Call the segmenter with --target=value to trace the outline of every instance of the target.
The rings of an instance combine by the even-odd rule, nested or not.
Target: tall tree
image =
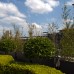
[[[74,31],[73,25],[70,20],[69,22],[70,19],[71,21],[70,17],[70,8],[69,10],[66,4],[65,3],[63,10],[63,17],[65,28],[62,30],[61,31],[62,37],[60,42],[61,48],[61,57],[62,55],[65,59],[70,60],[71,60],[72,57],[74,57]]]
[[[12,31],[11,30],[7,30],[3,33],[2,38],[3,39],[13,38],[12,37]]]
[[[56,40],[56,35],[58,28],[54,22],[48,25],[48,33],[50,38],[53,42],[55,45],[56,48],[56,42],[55,44]]]
[[[68,28],[67,29],[71,27],[71,22],[70,13],[71,9],[68,8],[67,4],[64,4],[62,17],[64,26],[66,27],[64,28]]]
[[[8,53],[12,51],[13,51],[14,47],[15,47],[14,42],[12,36],[12,32],[8,30],[4,32],[2,37],[0,41],[0,51],[2,51],[6,53]]]
[[[22,51],[23,51],[23,41],[24,40],[20,39],[21,35],[21,33],[19,29],[20,28],[15,25],[13,26],[14,30],[14,35],[15,33],[14,37],[15,45],[16,45],[14,50],[15,52]]]
[[[57,36],[58,32],[57,34],[58,30],[58,26],[53,22],[51,25],[50,23],[48,27],[48,31],[49,35],[48,33],[49,36],[48,36],[52,41],[54,43],[55,47],[57,50],[56,51],[55,56],[58,56],[60,53],[59,44],[57,38]]]

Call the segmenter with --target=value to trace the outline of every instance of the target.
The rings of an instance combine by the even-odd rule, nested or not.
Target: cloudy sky
[[[72,9],[73,9],[72,7],[72,3],[74,3],[74,0],[0,0],[0,34],[2,33],[3,29],[12,29],[14,24],[21,27],[19,28],[22,29],[22,27],[25,31],[25,34],[28,29],[28,24],[34,24],[36,26],[37,30],[41,30],[44,29],[42,30],[47,31],[47,27],[48,23],[55,22],[58,24],[59,28],[63,27],[62,26],[62,21],[61,17],[62,13],[62,8],[64,4],[64,3],[68,3],[66,4]]]

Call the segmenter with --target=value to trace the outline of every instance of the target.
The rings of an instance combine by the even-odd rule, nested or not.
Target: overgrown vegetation
[[[70,58],[74,57],[74,29],[66,29],[62,31],[63,36],[62,34],[61,45],[61,55],[66,58],[70,59]]]

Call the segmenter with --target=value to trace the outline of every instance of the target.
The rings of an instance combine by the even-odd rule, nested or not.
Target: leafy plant
[[[35,37],[37,38],[32,38],[27,41],[24,46],[24,53],[26,57],[31,58],[35,58],[38,57],[36,58],[40,57],[53,56],[54,56],[56,50],[53,43],[51,42],[52,41],[47,38],[39,37]]]
[[[12,39],[8,38],[9,39],[4,39],[0,40],[0,51],[5,51],[3,52],[7,53],[11,52],[14,48],[15,47],[14,42]]]

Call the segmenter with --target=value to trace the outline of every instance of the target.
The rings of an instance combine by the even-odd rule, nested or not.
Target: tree
[[[29,36],[31,39],[33,35],[33,32],[34,26],[32,25],[27,26],[29,27],[29,32],[28,30]]]
[[[55,39],[58,28],[54,22],[48,25],[48,34],[51,35],[51,39],[55,45],[55,41],[56,37]]]
[[[61,42],[61,57],[62,55],[65,59],[70,60],[72,56],[73,58],[74,56],[74,29],[65,29],[63,30],[62,31],[62,38],[60,44]]]
[[[63,15],[64,25],[65,25],[64,29],[61,30],[61,34],[62,36],[60,41],[61,55],[63,57],[68,60],[70,60],[74,55],[74,30],[72,22],[71,24],[70,13],[70,8],[69,10],[66,4],[65,3],[63,10]]]
[[[8,30],[4,32],[2,37],[0,41],[0,50],[6,52],[7,53],[11,52],[15,52],[16,55],[16,52],[22,52],[23,50],[23,44],[24,44],[22,40],[21,38],[20,40],[21,35],[18,27],[14,26],[14,35],[12,35],[12,31],[8,31]]]
[[[24,53],[26,57],[31,58],[45,57],[49,56],[50,57],[55,55],[55,50],[56,52],[54,45],[52,41],[47,38],[39,37],[35,37],[37,38],[32,38],[27,41],[24,46]]]
[[[51,34],[56,33],[58,28],[58,27],[53,21],[52,23],[48,25],[48,33]]]
[[[48,29],[49,37],[52,41],[54,44],[56,49],[54,61],[55,66],[58,67],[60,66],[60,56],[59,58],[60,54],[60,50],[59,45],[58,37],[57,37],[59,33],[58,32],[58,27],[54,22],[51,24],[49,24]]]
[[[59,55],[58,50],[59,52],[58,48],[59,50],[59,44],[57,40],[58,28],[58,27],[54,22],[48,25],[48,35],[49,39],[51,39],[54,44],[56,49],[57,49],[56,54],[57,57]]]
[[[8,30],[4,32],[2,37],[0,41],[0,51],[4,51],[5,53],[9,53],[9,52],[13,51],[15,45],[14,44],[12,36],[12,32]]]
[[[23,50],[23,44],[24,44],[22,39],[20,39],[21,35],[21,33],[19,29],[19,27],[15,26],[15,23],[13,27],[14,29],[14,37],[13,37],[15,45],[14,51],[15,53],[18,52],[22,52]]]
[[[72,10],[67,7],[67,4],[64,4],[62,17],[64,26],[66,26],[64,27],[68,29],[72,26],[73,26],[71,23],[70,12]]]
[[[12,31],[11,30],[7,30],[4,32],[3,33],[2,39],[5,39],[12,38]]]

